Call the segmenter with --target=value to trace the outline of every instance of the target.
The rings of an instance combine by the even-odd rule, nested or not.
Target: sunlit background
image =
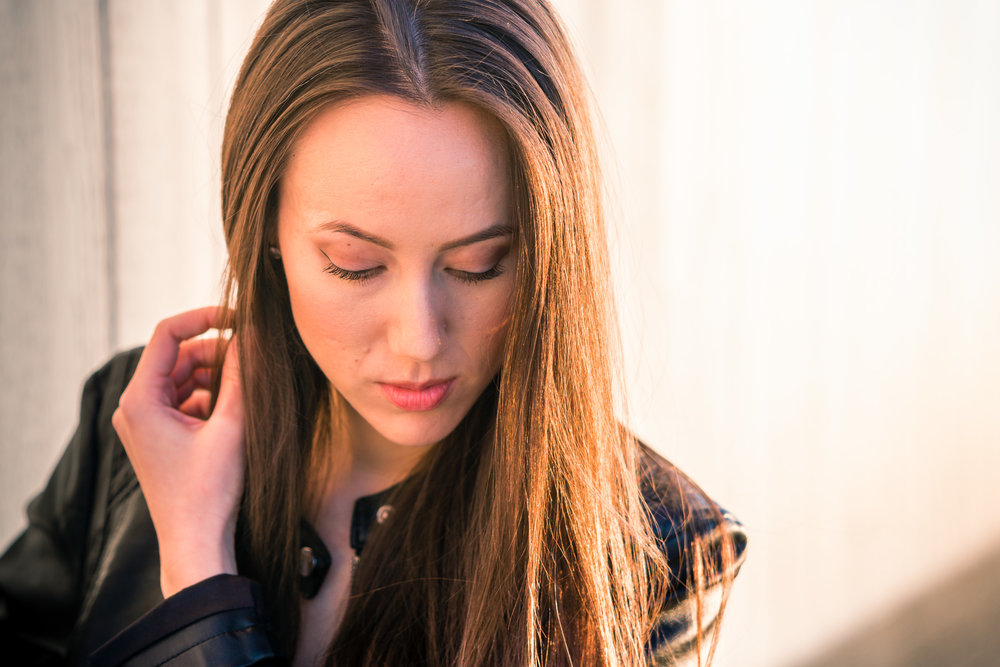
[[[719,667],[948,666],[995,665],[1000,657],[1000,383],[1000,150],[1000,2],[963,0],[561,0],[558,4],[581,52],[599,106],[606,143],[613,235],[634,429],[748,524],[749,558],[734,588],[717,661]],[[218,211],[218,151],[228,91],[266,3],[261,0],[0,0],[0,360],[3,384],[0,406],[0,540],[7,542],[21,527],[24,502],[41,486],[72,430],[82,379],[113,351],[145,342],[157,319],[182,309],[217,302],[224,253]]]

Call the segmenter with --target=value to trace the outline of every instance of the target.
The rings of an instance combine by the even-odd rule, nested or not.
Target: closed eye
[[[381,272],[385,268],[382,266],[378,266],[362,270],[348,270],[336,265],[329,257],[326,253],[321,251],[328,261],[328,265],[322,270],[341,279],[357,282],[363,284]]]
[[[477,284],[497,277],[504,273],[504,268],[498,263],[485,272],[469,272],[456,269],[447,269],[449,274],[461,281],[470,284]]]
[[[328,263],[323,271],[342,279],[363,284],[386,270],[384,266],[378,266],[362,270],[349,270],[335,264],[326,253],[321,250]],[[481,272],[472,272],[451,268],[445,269],[451,276],[464,283],[474,285],[496,278],[506,272],[499,262],[488,270]]]

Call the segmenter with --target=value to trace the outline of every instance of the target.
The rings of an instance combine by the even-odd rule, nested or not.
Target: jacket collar
[[[300,592],[306,599],[311,599],[317,594],[331,565],[332,561],[329,551],[314,527],[304,517],[300,524],[298,581]],[[354,553],[353,565],[356,566],[373,525],[383,523],[394,509],[387,502],[391,494],[399,486],[398,484],[373,494],[360,497],[354,503],[350,528],[350,545]]]

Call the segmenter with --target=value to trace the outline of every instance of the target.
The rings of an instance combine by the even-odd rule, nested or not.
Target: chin
[[[385,418],[380,424],[370,424],[382,437],[394,444],[405,447],[425,447],[438,443],[450,434],[457,426],[458,422],[452,423],[453,420],[442,415],[423,415],[403,414]]]
[[[455,429],[436,425],[429,426],[413,424],[415,425],[401,425],[397,428],[388,429],[383,435],[390,441],[398,445],[406,447],[427,447],[438,443],[450,434]]]

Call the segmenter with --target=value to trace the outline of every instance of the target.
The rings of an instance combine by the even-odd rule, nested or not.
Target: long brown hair
[[[397,664],[638,665],[657,605],[655,592],[665,576],[663,559],[653,540],[638,484],[638,446],[616,420],[618,350],[600,195],[601,187],[585,84],[563,29],[545,1],[533,0],[278,0],[270,9],[251,46],[233,92],[222,149],[222,218],[230,256],[228,285],[239,348],[247,418],[247,478],[240,533],[241,569],[262,582],[280,640],[292,651],[300,621],[295,576],[299,520],[307,511],[310,465],[324,439],[314,437],[336,397],[296,333],[282,271],[266,252],[276,235],[276,192],[290,149],[303,128],[328,104],[368,94],[386,94],[431,107],[457,100],[483,109],[505,127],[512,162],[517,280],[501,372],[453,434],[431,449],[394,497],[397,513],[374,531],[355,574],[344,621],[332,634],[329,664]]]

